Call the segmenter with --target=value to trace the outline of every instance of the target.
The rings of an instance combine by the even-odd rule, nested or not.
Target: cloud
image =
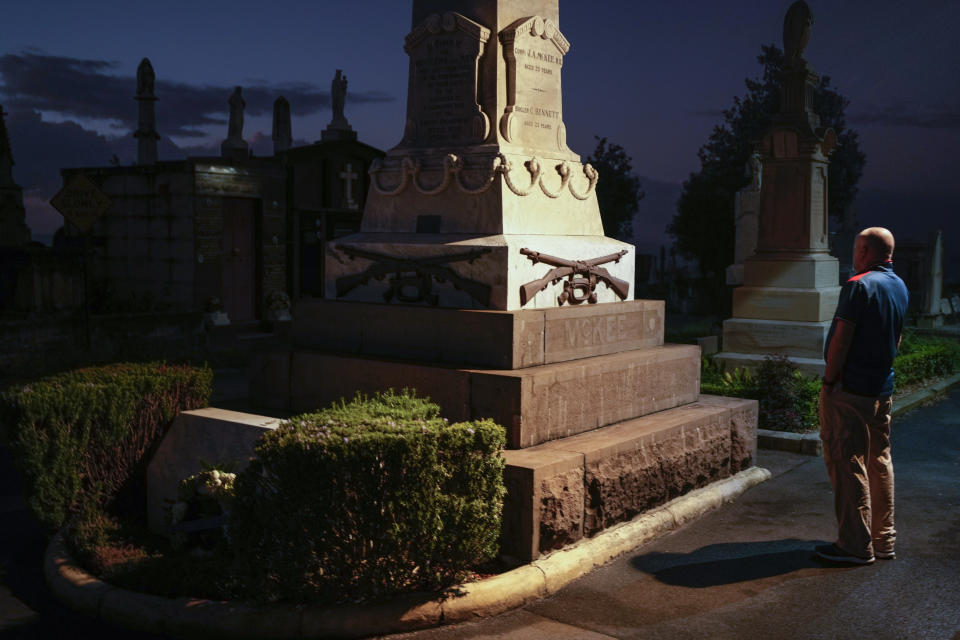
[[[960,129],[960,107],[951,107],[939,106],[931,107],[900,103],[889,105],[883,105],[858,111],[851,112],[848,119],[851,124],[864,125],[903,127],[914,127],[928,129]]]
[[[0,87],[7,106],[56,113],[63,116],[89,120],[112,121],[109,126],[115,130],[133,130],[136,126],[136,108],[132,101],[136,86],[135,77],[112,75],[119,63],[111,61],[82,59],[47,55],[32,48],[16,54],[0,55]],[[164,80],[160,69],[156,83],[158,127],[162,136],[199,138],[207,135],[204,127],[224,124],[229,111],[227,100],[234,88],[229,86],[195,85]],[[292,114],[302,116],[328,109],[330,105],[330,92],[311,83],[297,82],[272,84],[259,80],[243,87],[246,116],[271,115],[274,100],[282,94],[290,102]],[[381,91],[349,92],[348,103],[355,104],[390,102],[396,98]]]

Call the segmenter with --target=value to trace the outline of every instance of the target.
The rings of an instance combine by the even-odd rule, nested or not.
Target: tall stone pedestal
[[[829,255],[828,228],[828,159],[837,141],[832,129],[822,127],[813,106],[819,77],[801,56],[810,36],[812,17],[806,4],[798,1],[791,6],[784,24],[785,67],[781,75],[781,109],[758,145],[754,158],[760,169],[758,232],[755,254],[744,261],[743,285],[733,291],[733,317],[724,322],[723,351],[715,357],[728,368],[757,366],[769,355],[785,355],[809,375],[821,375],[824,369],[823,346],[840,293],[838,260]]]
[[[407,120],[402,141],[370,168],[370,189],[359,232],[328,244],[324,301],[300,299],[293,311],[293,349],[266,355],[252,370],[251,399],[295,412],[308,411],[356,392],[410,387],[434,399],[449,420],[491,418],[506,428],[508,443],[503,553],[529,560],[731,473],[754,460],[756,403],[719,401],[690,408],[699,399],[700,347],[663,344],[664,302],[633,300],[634,247],[604,235],[596,193],[599,174],[567,146],[561,95],[561,73],[570,44],[559,29],[558,0],[414,0],[412,28],[404,43],[410,62]]]
[[[756,368],[769,355],[786,356],[808,375],[822,375],[825,365],[823,357],[826,338],[841,288],[838,284],[839,268],[837,259],[825,254],[817,254],[796,258],[788,254],[760,254],[747,259],[744,266],[744,285],[734,290],[733,317],[723,322],[723,351],[715,356],[727,369]]]

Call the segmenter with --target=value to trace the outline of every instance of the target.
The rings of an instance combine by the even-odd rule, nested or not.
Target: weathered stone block
[[[291,377],[291,408],[293,412],[313,411],[342,398],[350,399],[359,391],[367,394],[392,388],[396,390],[407,388],[418,390],[419,395],[427,395],[442,408],[443,415],[453,422],[470,419],[470,379],[467,371],[449,367],[425,365],[402,361],[332,355],[317,352],[297,351],[292,354]]]
[[[744,285],[755,287],[773,287],[813,289],[836,287],[839,281],[839,264],[837,258],[827,255],[816,254],[802,259],[786,256],[766,255],[755,255],[747,259],[744,264]]]
[[[771,320],[731,318],[723,322],[723,343],[724,351],[748,354],[772,355],[776,354],[800,357],[822,359],[830,321],[816,322],[800,322],[784,320]]]
[[[541,553],[578,541],[583,535],[584,474],[582,454],[567,452],[527,450],[505,450],[506,466],[504,476],[507,493],[504,500],[501,552],[526,561],[534,560]]]
[[[213,408],[182,412],[173,422],[147,467],[147,513],[149,527],[156,531],[163,531],[165,501],[176,499],[178,485],[181,480],[202,470],[202,462],[214,464],[229,462],[238,471],[246,467],[253,454],[257,442],[265,432],[275,429],[279,423],[279,419]]]
[[[691,345],[667,345],[651,349],[632,351],[513,371],[471,371],[471,406],[475,417],[490,417],[507,427],[509,432],[508,441],[511,448],[523,448],[695,401],[699,392],[700,368],[699,348]]]
[[[839,299],[840,286],[815,289],[756,287],[743,286],[733,290],[733,316],[737,318],[746,318],[776,320],[787,320],[809,322],[819,322],[831,320]]]
[[[516,369],[663,345],[664,302],[655,300],[635,300],[612,304],[583,305],[541,310],[497,311],[451,309],[307,299],[299,300],[293,314],[293,337],[295,346],[328,350],[334,352],[411,359],[449,364],[471,365],[504,369]]]
[[[578,535],[589,536],[620,522],[624,522],[671,499],[745,469],[756,460],[756,401],[703,395],[699,400],[690,404],[525,449],[506,452],[508,493],[504,514],[504,544],[509,545],[511,554],[528,560],[573,541]],[[572,502],[578,494],[582,497],[580,517]],[[583,484],[582,489],[575,487],[578,477]]]

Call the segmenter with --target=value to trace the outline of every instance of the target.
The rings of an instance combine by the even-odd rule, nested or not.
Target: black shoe
[[[872,564],[875,560],[873,556],[864,558],[847,553],[833,544],[816,546],[815,550],[816,554],[824,559],[836,562],[864,565]]]

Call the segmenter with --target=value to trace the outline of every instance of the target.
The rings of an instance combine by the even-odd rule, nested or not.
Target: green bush
[[[237,563],[236,570],[250,597],[265,599],[342,601],[374,598],[405,590],[436,589],[456,582],[466,570],[497,555],[502,503],[505,431],[490,420],[450,424],[439,415],[439,407],[408,392],[388,392],[369,398],[360,396],[316,413],[293,417],[262,438],[252,465],[238,475],[228,534]]]
[[[759,401],[759,411],[758,424],[759,428],[796,432],[805,432],[817,430],[819,424],[818,411],[818,401],[820,386],[819,379],[805,376],[784,356],[767,356],[755,372],[745,369],[737,369],[731,372],[722,370],[709,360],[703,360],[701,383],[701,393],[755,399]]]
[[[908,331],[904,333],[900,348],[900,355],[894,360],[895,380],[898,387],[915,384],[929,378],[947,376],[960,370],[960,342],[947,338],[923,336]]]
[[[0,397],[0,415],[16,462],[23,472],[26,501],[41,523],[52,528],[58,528],[79,513],[97,522],[100,509],[109,506],[130,515],[142,516],[145,509],[145,468],[148,457],[178,412],[205,406],[211,393],[212,372],[208,369],[152,363],[148,364],[119,364],[81,369],[45,378],[21,387],[8,389]]]

